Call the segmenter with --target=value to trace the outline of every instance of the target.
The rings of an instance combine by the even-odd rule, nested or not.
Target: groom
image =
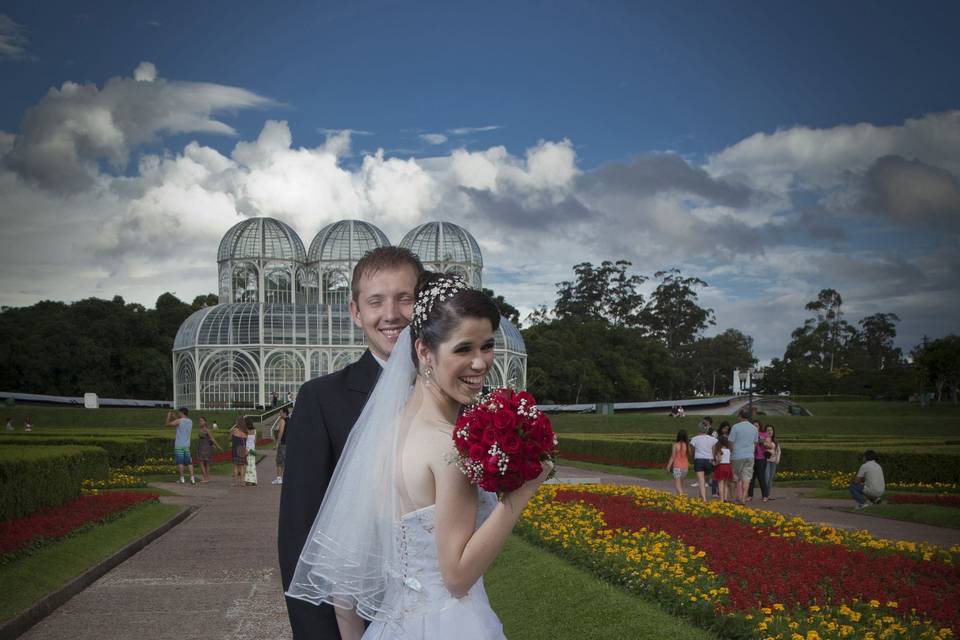
[[[279,516],[278,539],[279,560],[284,591],[289,588],[299,557],[350,431],[360,414],[402,330],[409,324],[413,311],[415,286],[423,268],[419,259],[409,250],[390,246],[369,251],[356,265],[353,272],[350,311],[354,322],[366,335],[368,349],[359,360],[341,370],[305,383],[298,393],[296,406],[286,425],[286,457]],[[340,639],[334,608],[329,605],[316,606],[297,599],[285,598],[295,640]]]

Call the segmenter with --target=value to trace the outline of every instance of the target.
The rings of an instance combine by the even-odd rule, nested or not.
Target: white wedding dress
[[[396,582],[384,597],[396,606],[399,621],[373,621],[363,636],[363,640],[439,640],[449,638],[460,640],[486,640],[505,639],[500,621],[490,606],[481,577],[465,596],[459,599],[452,596],[443,584],[437,553],[435,535],[435,505],[431,505],[404,515],[395,527],[395,535],[403,576],[402,582]],[[476,527],[481,525],[497,504],[495,495],[481,490]]]

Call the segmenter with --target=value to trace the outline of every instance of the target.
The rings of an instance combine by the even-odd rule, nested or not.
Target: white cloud
[[[454,136],[462,136],[474,133],[487,132],[496,130],[502,128],[498,125],[486,125],[488,126],[472,127],[458,127],[447,130],[447,133]]]
[[[447,142],[448,138],[447,136],[441,133],[426,133],[424,134],[420,134],[419,138],[425,142],[432,145],[439,145],[443,144]]]
[[[0,60],[6,59],[15,60],[27,58],[26,46],[29,42],[26,36],[25,28],[11,19],[10,17],[4,14],[0,14]]]
[[[125,168],[131,147],[156,139],[161,134],[199,132],[234,136],[234,128],[213,116],[219,111],[266,106],[273,103],[268,99],[240,88],[208,83],[168,81],[158,78],[154,66],[145,62],[139,65],[136,72],[137,78],[112,78],[100,89],[92,84],[82,85],[66,81],[59,89],[54,88],[25,114],[21,131],[15,138],[12,150],[4,156],[4,164],[25,179],[48,189],[69,192],[92,187],[99,172],[98,163],[105,160],[116,169]]]
[[[416,223],[439,219],[461,223],[476,236],[484,253],[487,283],[524,311],[554,300],[556,282],[570,278],[577,262],[625,258],[643,275],[674,265],[711,283],[701,300],[717,310],[718,331],[734,326],[754,336],[761,358],[781,355],[791,329],[803,322],[803,306],[821,287],[836,287],[849,302],[851,314],[893,311],[904,317],[904,336],[948,326],[944,305],[957,302],[960,263],[945,250],[852,246],[821,209],[795,210],[790,201],[796,189],[814,189],[822,197],[848,189],[846,207],[872,199],[893,218],[907,214],[915,202],[925,202],[930,215],[943,215],[957,198],[949,140],[960,137],[960,120],[949,114],[926,116],[897,127],[856,126],[822,130],[800,128],[751,137],[711,156],[703,167],[671,154],[653,154],[584,171],[571,140],[541,141],[519,154],[501,145],[475,150],[458,149],[427,158],[391,157],[382,150],[362,153],[350,164],[354,129],[325,130],[327,140],[313,147],[298,147],[286,122],[268,119],[254,139],[239,139],[230,151],[219,151],[198,141],[140,156],[134,170],[119,171],[139,144],[160,141],[169,133],[235,133],[215,115],[221,110],[267,106],[270,101],[238,87],[163,80],[144,62],[130,78],[114,78],[102,88],[66,83],[46,96],[27,113],[21,133],[0,133],[0,304],[30,304],[41,298],[65,299],[117,293],[150,305],[165,289],[187,298],[216,289],[215,249],[224,231],[244,216],[277,216],[297,229],[306,245],[321,226],[345,218],[360,218],[379,225],[395,243]],[[863,176],[853,194],[849,175]]]
[[[157,70],[155,64],[145,61],[140,63],[134,71],[133,77],[136,81],[149,82],[156,80],[157,76]]]

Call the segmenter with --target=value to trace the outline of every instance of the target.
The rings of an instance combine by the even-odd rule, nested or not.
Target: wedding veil
[[[312,528],[303,548],[292,580],[286,595],[316,604],[325,603],[344,608],[355,608],[359,615],[369,620],[388,620],[396,617],[396,612],[385,610],[384,597],[390,585],[403,580],[402,572],[394,540],[394,525],[401,515],[396,483],[399,450],[405,435],[401,416],[414,384],[416,372],[411,356],[411,337],[409,327],[402,331],[385,368],[350,434]]]

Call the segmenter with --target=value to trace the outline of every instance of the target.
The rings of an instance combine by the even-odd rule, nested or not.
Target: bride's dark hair
[[[434,350],[442,343],[446,341],[464,318],[488,319],[494,332],[498,329],[500,321],[500,310],[490,297],[478,290],[465,288],[446,300],[436,302],[429,310],[418,330],[411,325],[412,334],[411,353],[414,365],[418,367],[419,361],[416,350],[416,339],[420,339],[430,350]],[[436,282],[450,277],[440,273],[426,271],[420,275],[415,291],[415,300],[420,301],[424,291],[433,287]]]

